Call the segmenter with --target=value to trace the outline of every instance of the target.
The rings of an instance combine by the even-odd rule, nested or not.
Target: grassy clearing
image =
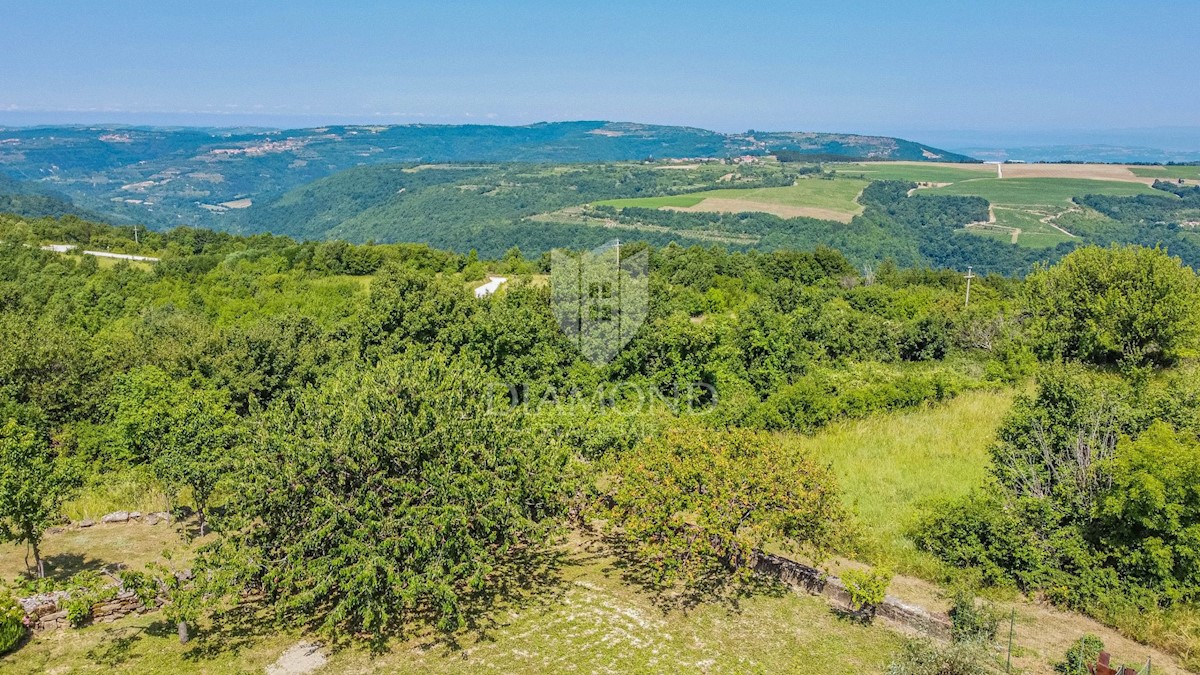
[[[654,208],[702,208],[706,200],[721,200],[723,211],[771,211],[768,207],[773,205],[825,211],[850,216],[861,212],[862,207],[855,201],[868,181],[853,178],[831,180],[813,179],[800,179],[793,186],[766,188],[724,188],[666,197],[606,200],[595,203],[620,208],[631,207]]]
[[[1031,248],[1047,248],[1072,239],[1071,236],[1051,226],[1066,209],[1031,207],[994,206],[992,211],[995,215],[997,226],[1019,229],[1018,243]]]
[[[120,524],[97,524],[87,529],[71,529],[55,534],[47,534],[43,541],[42,550],[48,575],[61,581],[82,570],[98,570],[104,567],[113,568],[118,562],[140,570],[149,562],[161,561],[163,551],[171,551],[173,555],[186,555],[188,544],[175,524],[160,523],[152,526],[139,521]],[[0,545],[0,579],[12,580],[25,573],[26,547],[6,543]]]
[[[866,549],[863,554],[869,561],[890,563],[899,571],[929,575],[937,570],[937,562],[931,557],[916,550],[903,533],[922,502],[932,498],[959,496],[982,484],[987,472],[987,449],[1014,396],[1010,391],[972,391],[938,407],[840,424],[811,437],[781,433],[780,441],[797,445],[832,465],[848,505],[855,511],[865,531]]]
[[[79,521],[87,519],[97,520],[103,515],[121,510],[147,513],[167,511],[168,507],[167,500],[155,480],[145,472],[129,471],[118,474],[103,475],[98,483],[88,486],[77,496],[63,505],[63,514],[73,521]]]
[[[481,618],[477,626],[448,637],[424,632],[393,644],[383,653],[373,654],[357,647],[333,652],[324,672],[353,673],[423,673],[674,672],[745,673],[803,672],[882,673],[902,637],[882,626],[865,627],[838,617],[823,600],[778,589],[742,601],[737,608],[713,604],[702,605],[688,612],[661,609],[651,596],[624,582],[613,558],[590,552],[582,541],[573,540],[545,564],[549,582]],[[126,671],[144,673],[206,672],[215,673],[260,672],[300,638],[296,633],[274,630],[268,617],[259,612],[204,629],[190,645],[179,646],[172,628],[153,615],[128,619],[112,624],[39,636],[13,654],[0,659],[0,672],[22,673]]]
[[[119,259],[103,257],[96,257],[98,267],[102,269],[109,269],[117,267],[118,265],[125,264],[134,269],[142,271],[151,271],[155,268],[153,263],[142,261],[131,261]]]

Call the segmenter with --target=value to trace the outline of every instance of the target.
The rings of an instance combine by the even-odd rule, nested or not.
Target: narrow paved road
[[[482,298],[497,291],[501,285],[505,283],[509,279],[502,277],[489,277],[490,281],[480,286],[475,289],[475,296],[478,298]]]
[[[119,259],[124,260],[146,262],[160,262],[159,258],[153,257],[114,253],[102,251],[97,251],[83,250],[83,254],[97,257]],[[60,253],[66,253],[76,249],[77,247],[73,245],[48,245],[40,247],[42,250]]]

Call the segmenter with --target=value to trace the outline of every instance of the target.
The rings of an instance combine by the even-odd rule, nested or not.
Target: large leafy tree
[[[1186,434],[1179,434],[1167,424],[1156,422],[1136,440],[1122,439],[1115,455],[1104,468],[1111,476],[1111,485],[1097,507],[1099,531],[1103,549],[1110,553],[1125,578],[1133,579],[1147,586],[1162,586],[1174,600],[1193,600],[1200,591],[1200,442]]]
[[[171,425],[163,438],[160,451],[151,464],[167,488],[169,497],[175,502],[183,488],[188,488],[197,512],[200,537],[204,535],[207,527],[207,512],[215,491],[230,469],[238,436],[238,418],[228,408],[222,393],[211,390],[185,388],[179,391],[170,417]]]
[[[1029,277],[1025,289],[1025,303],[1030,316],[1029,327],[1030,335],[1043,356],[1073,358],[1093,363],[1167,364],[1196,353],[1200,336],[1200,283],[1192,270],[1162,250],[1132,246],[1107,248],[1088,247],[1077,250],[1052,267],[1040,269]]]
[[[176,504],[186,488],[197,510],[201,537],[206,532],[208,508],[218,485],[228,474],[237,442],[239,420],[230,408],[225,393],[173,379],[155,366],[136,369],[121,379],[114,394],[114,428],[119,447],[125,448],[123,455],[131,461],[150,466],[162,484],[171,503]]]
[[[648,440],[615,463],[611,485],[602,500],[616,540],[652,584],[664,587],[679,584],[691,590],[716,591],[751,574],[757,552],[769,540],[822,555],[845,534],[846,518],[831,472],[795,449],[781,445],[765,434],[742,431],[712,431],[700,429],[678,429]]]
[[[507,402],[506,389],[490,387],[480,368],[430,352],[406,353],[384,359],[374,368],[348,367],[298,396],[295,405],[275,405],[265,412],[250,441],[253,454],[237,511],[247,519],[240,541],[262,565],[259,582],[284,618],[350,634],[390,632],[415,619],[432,618],[440,628],[453,629],[462,622],[464,596],[494,583],[493,571],[515,547],[540,544],[562,506],[564,456],[542,443],[532,443],[518,414],[493,405]]]
[[[44,577],[44,562],[41,555],[40,546],[44,531],[58,517],[61,504],[75,486],[73,474],[52,452],[43,434],[14,420],[0,423],[0,536],[5,540],[30,545],[34,558],[34,569],[38,577]]]

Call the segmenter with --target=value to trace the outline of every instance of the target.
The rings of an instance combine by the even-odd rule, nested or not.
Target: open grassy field
[[[749,212],[756,211],[771,213],[787,218],[803,216],[847,222],[863,208],[855,201],[868,181],[855,178],[828,180],[810,178],[798,180],[793,186],[766,188],[724,188],[666,197],[606,200],[595,204],[617,207],[672,208],[689,211]]]
[[[932,498],[959,496],[982,484],[987,472],[987,448],[1012,401],[1012,392],[981,391],[966,393],[938,407],[841,423],[810,437],[781,433],[780,441],[799,446],[833,467],[848,506],[854,511],[864,529],[867,560],[891,563],[897,570],[915,573],[930,572],[936,565],[932,558],[916,550],[903,532],[921,503]]]
[[[946,194],[980,196],[992,203],[995,220],[990,227],[971,227],[974,234],[1033,248],[1049,248],[1079,235],[1069,227],[1080,220],[1075,215],[1081,210],[1071,202],[1073,197],[1089,194],[1124,196],[1156,193],[1150,186],[1155,177],[1167,177],[1169,168],[1095,164],[1008,164],[998,167],[994,164],[961,164],[902,162],[836,164],[831,166],[839,175],[858,176],[878,180],[905,180],[919,183],[932,194]],[[1093,213],[1087,214],[1085,226],[1092,226],[1106,217]],[[1183,170],[1174,173],[1187,174],[1196,167],[1168,167]]]
[[[995,225],[1019,231],[1016,243],[1031,247],[1050,247],[1079,236],[1057,222],[1066,214],[1078,210],[1072,201],[1073,197],[1089,194],[1101,194],[1124,196],[1156,193],[1151,187],[1142,183],[1126,181],[1107,181],[1077,178],[1017,178],[1007,176],[1003,179],[993,178],[967,180],[929,189],[930,194],[968,195],[983,197],[993,205]]]
[[[479,619],[477,624],[448,637],[424,631],[392,644],[378,655],[358,647],[330,652],[325,672],[346,673],[648,673],[671,672],[724,673],[773,673],[792,672],[881,673],[903,638],[882,625],[864,626],[841,618],[821,599],[777,589],[755,595],[735,607],[707,603],[687,612],[663,608],[638,587],[625,582],[615,560],[591,550],[576,537],[538,563],[543,583]],[[261,672],[301,637],[294,632],[274,628],[268,616],[250,609],[217,625],[204,627],[190,645],[179,646],[172,629],[157,615],[130,618],[111,624],[40,635],[18,651],[0,659],[0,673],[98,673],[116,670],[143,673],[228,673]]]
[[[977,164],[949,164],[914,162],[865,162],[861,163],[834,164],[827,167],[844,176],[861,176],[871,180],[902,180],[916,182],[948,183],[977,178],[995,177],[996,173],[995,165]]]
[[[1155,179],[1182,179],[1194,181],[1200,181],[1200,165],[1183,165],[1179,166],[1134,166],[1129,168],[1132,173],[1140,177]]]
[[[606,200],[596,202],[597,205],[613,206],[619,208],[630,207],[654,209],[669,207],[687,208],[700,203],[705,199],[702,192],[693,194],[673,195],[657,197],[637,198]]]
[[[1055,208],[1070,207],[1072,197],[1090,194],[1102,194],[1118,196],[1129,196],[1141,194],[1157,194],[1152,188],[1139,183],[1119,181],[1103,181],[1073,178],[1012,178],[1006,177],[1002,179],[990,178],[957,182],[950,185],[935,188],[930,192],[938,194],[974,195],[986,198],[995,205]]]

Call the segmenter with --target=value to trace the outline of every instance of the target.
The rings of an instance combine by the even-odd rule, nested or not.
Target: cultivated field
[[[1130,167],[1130,171],[1139,177],[1151,179],[1182,179],[1190,181],[1200,181],[1200,166],[1194,165],[1186,166],[1138,166]]]
[[[1081,164],[979,164],[973,165],[911,162],[838,164],[835,169],[838,174],[880,180],[905,180],[915,182],[932,194],[970,195],[983,197],[992,204],[993,222],[970,228],[976,234],[1035,248],[1051,247],[1079,236],[1072,228],[1077,224],[1090,228],[1108,219],[1104,216],[1080,208],[1072,202],[1072,198],[1089,194],[1124,196],[1159,193],[1150,187],[1157,177],[1152,175],[1157,169],[1166,172],[1159,176],[1175,175],[1163,167],[1133,167],[1121,165]],[[1196,167],[1168,167],[1185,171]]]
[[[666,197],[608,200],[596,204],[618,207],[669,208],[687,211],[726,212],[767,212],[784,218],[807,217],[848,222],[863,209],[855,200],[869,181],[856,179],[825,180],[807,177],[788,187],[718,189]]]
[[[596,205],[678,210],[688,212],[766,212],[783,218],[804,217],[846,222],[863,211],[856,198],[870,180],[903,180],[918,183],[919,190],[937,194],[981,196],[992,204],[992,221],[971,226],[972,233],[1033,248],[1048,248],[1073,239],[1108,220],[1105,216],[1075,205],[1072,198],[1089,194],[1124,196],[1159,193],[1150,187],[1154,180],[1168,178],[1200,179],[1200,167],[1164,167],[1088,164],[968,164],[910,162],[867,162],[825,165],[836,174],[835,180],[806,178],[789,187],[740,189],[723,188],[670,196],[598,201]]]
[[[891,179],[921,182],[955,182],[983,177],[1024,178],[1062,178],[1151,184],[1157,179],[1182,179],[1200,180],[1200,166],[1151,166],[1108,164],[1005,164],[999,167],[992,163],[978,164],[904,162],[843,163],[836,166],[838,173],[849,175],[860,175],[876,180]]]
[[[831,166],[839,176],[861,176],[871,180],[903,180],[917,182],[948,183],[979,178],[993,177],[997,174],[993,165],[976,164],[907,162],[870,162],[862,163],[835,164]]]
[[[1007,173],[1004,179],[991,178],[971,180],[930,188],[931,194],[971,195],[985,198],[992,204],[995,217],[995,226],[1019,231],[1015,241],[1021,245],[1033,247],[1053,246],[1078,236],[1057,222],[1064,214],[1082,211],[1072,201],[1073,197],[1094,194],[1125,196],[1157,193],[1152,188],[1140,182],[1130,181],[1105,181],[1079,178],[1049,177],[1029,178],[1009,177]],[[1095,218],[1105,218],[1094,213]]]

